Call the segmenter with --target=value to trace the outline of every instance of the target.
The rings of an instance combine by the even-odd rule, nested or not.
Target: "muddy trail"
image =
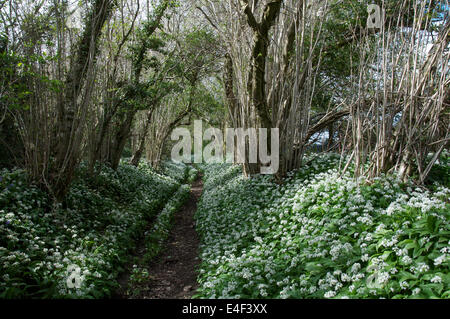
[[[149,280],[144,283],[145,288],[141,285],[139,294],[127,295],[125,291],[129,280],[129,273],[118,280],[122,287],[113,298],[124,299],[130,298],[147,299],[189,299],[195,294],[195,290],[198,288],[197,279],[197,269],[200,262],[198,251],[199,243],[199,239],[195,227],[194,217],[197,207],[197,203],[202,193],[203,185],[200,175],[195,182],[191,185],[191,190],[190,197],[187,201],[174,216],[174,223],[170,233],[169,237],[163,246],[160,254],[153,259],[148,266]],[[137,248],[137,255],[143,254],[143,249]]]

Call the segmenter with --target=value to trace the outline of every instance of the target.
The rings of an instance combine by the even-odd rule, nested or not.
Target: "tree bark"
[[[145,142],[148,135],[148,131],[152,116],[154,108],[153,108],[148,112],[146,121],[143,130],[142,134],[139,141],[139,146],[135,153],[134,154],[130,162],[130,164],[137,167],[138,166],[145,148]]]
[[[244,9],[249,26],[253,29],[253,40],[251,76],[248,88],[248,93],[257,112],[261,120],[262,127],[270,129],[272,127],[272,123],[268,108],[266,94],[266,84],[265,80],[266,72],[266,64],[269,42],[269,31],[274,24],[279,14],[283,0],[278,0],[267,3],[261,22],[257,22],[250,8],[250,4],[248,2]]]
[[[80,159],[81,143],[83,136],[83,131],[80,127],[82,119],[79,114],[84,112],[88,104],[92,90],[91,88],[87,88],[83,101],[79,101],[82,94],[82,89],[89,74],[92,70],[93,65],[98,52],[98,44],[102,29],[105,23],[109,18],[114,5],[114,0],[96,0],[85,26],[83,34],[78,45],[75,62],[68,74],[65,83],[65,89],[58,105],[58,113],[59,131],[56,142],[56,157],[54,169],[50,174],[50,190],[59,202],[63,200],[70,186],[75,169]]]
[[[121,124],[115,136],[115,140],[114,140],[112,149],[110,155],[110,159],[109,161],[112,169],[117,171],[120,161],[121,157],[127,141],[130,135],[131,130],[134,117],[137,111],[133,109],[127,111],[124,121]]]

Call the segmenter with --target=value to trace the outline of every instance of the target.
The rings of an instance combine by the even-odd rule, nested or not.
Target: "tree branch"
[[[250,5],[246,0],[247,3],[244,8],[243,12],[245,13],[247,17],[247,21],[250,27],[256,32],[260,32],[260,25],[256,20],[251,10]]]
[[[204,11],[201,7],[197,6],[196,9],[198,9],[204,16],[211,25],[214,28],[218,31],[220,31],[219,29],[212,21],[209,17]]]

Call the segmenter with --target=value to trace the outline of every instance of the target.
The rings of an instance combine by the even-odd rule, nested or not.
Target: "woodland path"
[[[156,256],[152,262],[148,265],[150,279],[145,290],[136,298],[149,299],[190,299],[194,294],[198,287],[197,278],[197,271],[200,261],[198,252],[199,240],[195,227],[194,217],[197,207],[197,202],[202,193],[203,186],[200,175],[195,182],[191,185],[190,199],[175,213],[173,226],[170,232],[169,237],[162,248],[160,255]],[[130,298],[123,295],[118,298]],[[127,283],[122,282],[122,285]]]

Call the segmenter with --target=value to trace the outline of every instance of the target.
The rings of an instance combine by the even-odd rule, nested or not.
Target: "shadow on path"
[[[200,260],[198,256],[199,239],[195,229],[194,216],[197,209],[197,202],[202,193],[203,185],[201,176],[191,185],[191,190],[190,197],[183,207],[175,214],[173,227],[160,255],[155,258],[153,262],[149,265],[149,273],[151,280],[148,285],[148,289],[141,297],[145,299],[188,299],[192,297],[198,287],[197,280],[197,271]]]

